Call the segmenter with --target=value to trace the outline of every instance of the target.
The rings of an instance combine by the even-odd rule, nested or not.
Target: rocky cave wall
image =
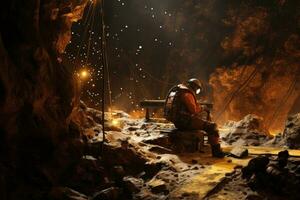
[[[300,69],[299,63],[300,59],[300,51],[299,47],[300,41],[299,26],[300,28],[299,2],[286,0],[273,2],[249,1],[241,3],[232,1],[227,12],[227,17],[223,20],[230,33],[222,40],[221,45],[226,55],[224,65],[219,67],[210,77],[210,83],[213,88],[213,96],[215,107],[214,115],[217,122],[223,123],[229,120],[239,120],[250,113],[263,117],[267,127],[272,131],[282,131],[288,114],[296,112],[299,99],[300,89],[299,81]]]
[[[16,200],[21,189],[17,186],[28,181],[33,173],[42,171],[49,175],[54,183],[59,180],[59,171],[64,169],[62,163],[71,159],[70,148],[70,138],[71,134],[68,117],[73,107],[72,101],[74,94],[72,70],[62,65],[60,55],[70,40],[71,34],[70,29],[73,22],[81,18],[87,0],[59,0],[55,1],[47,0],[31,0],[27,1],[17,0],[1,2],[0,64],[0,133],[1,159],[0,166],[1,174],[0,199],[13,198],[9,191],[13,189]],[[56,170],[51,170],[50,164]],[[24,199],[24,196],[18,198]]]

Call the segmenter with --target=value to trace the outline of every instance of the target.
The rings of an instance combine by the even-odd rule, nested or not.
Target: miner
[[[211,146],[212,154],[215,157],[224,157],[224,154],[220,146],[219,141],[219,133],[216,124],[210,121],[210,117],[204,118],[203,116],[204,108],[200,106],[197,101],[196,96],[202,92],[203,88],[201,82],[197,79],[194,78],[187,81],[186,83],[175,86],[170,90],[167,96],[165,106],[165,116],[169,121],[173,122],[176,127],[180,130],[186,131],[193,130],[204,130],[208,135],[208,140]]]

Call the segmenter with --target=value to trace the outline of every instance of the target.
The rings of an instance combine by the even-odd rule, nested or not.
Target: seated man
[[[221,149],[219,142],[219,133],[216,124],[203,118],[202,109],[198,103],[196,97],[196,95],[201,93],[202,89],[202,83],[197,79],[189,79],[186,84],[180,84],[172,88],[168,94],[165,105],[165,111],[164,109],[166,119],[174,123],[175,126],[180,130],[204,130],[208,135],[208,140],[211,146],[212,152],[213,157],[224,157],[224,154]]]

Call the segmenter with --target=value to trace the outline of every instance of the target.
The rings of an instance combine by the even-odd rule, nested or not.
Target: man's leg
[[[192,119],[191,128],[202,130],[204,130],[208,135],[208,141],[211,146],[212,151],[212,155],[215,157],[224,157],[224,154],[220,146],[219,141],[219,131],[218,131],[216,123],[204,120],[198,117],[196,117]]]

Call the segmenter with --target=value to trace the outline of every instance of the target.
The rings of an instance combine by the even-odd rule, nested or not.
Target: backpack
[[[194,95],[187,87],[181,84],[176,86],[172,87],[169,91],[165,101],[164,112],[164,117],[169,121],[174,122],[172,123],[187,121],[187,123],[190,119],[190,114],[185,108],[180,99],[181,94],[186,92],[190,93]]]

